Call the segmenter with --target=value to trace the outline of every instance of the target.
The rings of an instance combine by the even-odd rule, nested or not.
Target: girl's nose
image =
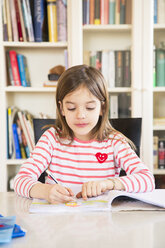
[[[79,119],[84,118],[85,118],[86,114],[85,116],[85,111],[81,109],[80,108],[77,112],[77,118],[81,118]]]

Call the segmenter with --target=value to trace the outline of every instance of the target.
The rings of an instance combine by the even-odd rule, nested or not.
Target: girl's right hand
[[[67,202],[74,201],[73,195],[74,197],[74,195],[71,189],[70,188],[62,187],[64,186],[57,184],[53,184],[55,185],[49,185],[49,187],[47,191],[47,193],[46,200],[51,203],[53,204],[58,203],[63,203]]]

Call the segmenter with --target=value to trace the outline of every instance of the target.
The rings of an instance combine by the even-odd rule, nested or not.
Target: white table
[[[12,240],[9,244],[3,246],[3,247],[22,248],[47,248],[51,247],[56,248],[89,248],[119,248],[117,247],[128,248],[165,248],[165,211],[160,212],[156,211],[144,212],[145,211],[119,212],[115,213],[109,212],[78,213],[50,214],[29,214],[28,210],[31,203],[31,200],[16,196],[14,193],[0,193],[0,214],[7,216],[16,215],[16,222],[27,231],[26,236]]]

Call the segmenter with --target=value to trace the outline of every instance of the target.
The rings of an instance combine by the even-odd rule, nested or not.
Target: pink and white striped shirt
[[[154,177],[147,167],[143,164],[141,160],[126,142],[121,140],[121,135],[111,134],[107,140],[100,142],[95,140],[84,142],[75,138],[73,142],[68,146],[68,140],[63,140],[59,142],[55,128],[50,128],[42,135],[31,155],[31,156],[21,167],[19,172],[15,178],[14,187],[17,194],[27,197],[29,197],[29,191],[34,184],[39,183],[38,179],[42,172],[48,168],[57,180],[63,185],[70,187],[77,185],[81,185],[85,182],[97,180],[104,180],[115,177],[118,177],[122,167],[127,172],[127,176],[120,177],[118,178],[124,185],[126,192],[142,192],[151,191],[155,188]],[[54,181],[48,176],[45,183],[54,184]]]

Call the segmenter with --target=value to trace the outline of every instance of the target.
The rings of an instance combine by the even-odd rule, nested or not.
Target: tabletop
[[[66,213],[40,214],[29,214],[29,207],[31,203],[31,200],[17,196],[15,193],[10,192],[6,193],[0,193],[0,214],[7,216],[16,215],[16,223],[26,230],[26,236],[18,238],[12,240],[11,243],[2,245],[3,247],[22,248],[43,248],[47,247],[60,248],[86,248],[90,247],[99,248],[109,248],[111,247],[116,248],[120,247],[141,248],[161,248],[165,247],[165,237],[164,233],[165,227],[165,211],[141,211],[119,212],[98,212]]]

